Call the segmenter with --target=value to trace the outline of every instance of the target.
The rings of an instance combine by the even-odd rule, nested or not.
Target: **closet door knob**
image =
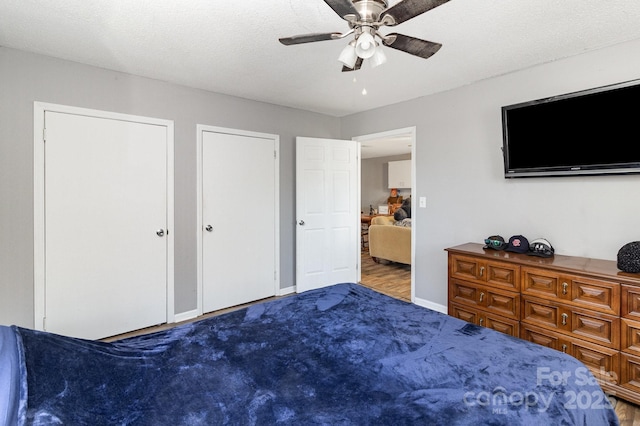
[[[299,225],[304,226],[305,224],[304,220],[300,220],[299,223]]]
[[[164,236],[165,232],[163,229],[160,229],[156,231],[157,236],[162,237]]]
[[[205,228],[206,231],[211,232],[213,231],[213,229],[212,225],[207,225]]]

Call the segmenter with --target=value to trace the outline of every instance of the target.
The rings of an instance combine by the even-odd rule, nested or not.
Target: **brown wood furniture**
[[[625,273],[617,269],[615,261],[561,255],[545,258],[483,248],[482,244],[469,243],[446,249],[448,253],[448,309],[449,315],[564,352],[582,361],[594,374],[606,392],[640,405],[640,274]]]
[[[361,215],[361,251],[369,250],[368,249],[368,229],[370,225],[372,217],[373,216],[365,215]]]

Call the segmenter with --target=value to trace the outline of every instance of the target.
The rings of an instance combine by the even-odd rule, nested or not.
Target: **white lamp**
[[[370,60],[371,67],[374,68],[387,62],[387,58],[382,48],[378,44],[373,55]]]
[[[339,56],[338,60],[342,63],[347,67],[352,69],[355,65],[357,58],[355,44],[356,43],[352,41],[343,49]]]
[[[372,34],[368,31],[363,31],[360,35],[357,40],[355,49],[357,55],[361,58],[365,59],[369,58],[374,55],[376,48],[376,43],[374,38]]]

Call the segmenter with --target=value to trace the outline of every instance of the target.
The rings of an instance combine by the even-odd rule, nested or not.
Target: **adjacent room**
[[[411,301],[411,259],[412,255],[411,232],[411,204],[412,168],[411,158],[413,143],[413,133],[400,130],[383,136],[374,135],[361,141],[361,196],[361,272],[360,283],[388,295]]]
[[[0,2],[0,419],[0,424],[594,424],[640,424],[640,198],[640,154],[634,105],[640,95],[640,3],[634,0],[538,0],[327,0],[254,2],[105,0],[9,1]]]

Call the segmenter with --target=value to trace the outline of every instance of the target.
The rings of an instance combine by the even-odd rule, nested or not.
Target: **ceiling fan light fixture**
[[[374,53],[370,60],[371,67],[374,68],[387,62],[387,58],[382,48],[378,45],[376,48]]]
[[[376,50],[376,43],[374,38],[372,34],[368,31],[364,31],[358,36],[355,47],[357,56],[363,59],[367,59],[373,56]]]
[[[356,53],[355,43],[351,42],[343,49],[339,56],[338,60],[345,66],[349,68],[354,68],[357,58],[358,57]]]
[[[349,36],[355,37],[340,54],[338,59],[343,64],[342,72],[347,72],[359,70],[366,59],[371,59],[372,67],[376,67],[386,62],[386,56],[382,51],[382,45],[425,59],[429,58],[441,48],[441,44],[397,33],[383,35],[377,31],[383,26],[395,26],[433,9],[448,2],[450,0],[323,0],[340,17],[348,22],[349,30],[343,33],[337,32],[303,34],[295,36],[279,38],[279,41],[286,46],[321,41],[343,39]]]

